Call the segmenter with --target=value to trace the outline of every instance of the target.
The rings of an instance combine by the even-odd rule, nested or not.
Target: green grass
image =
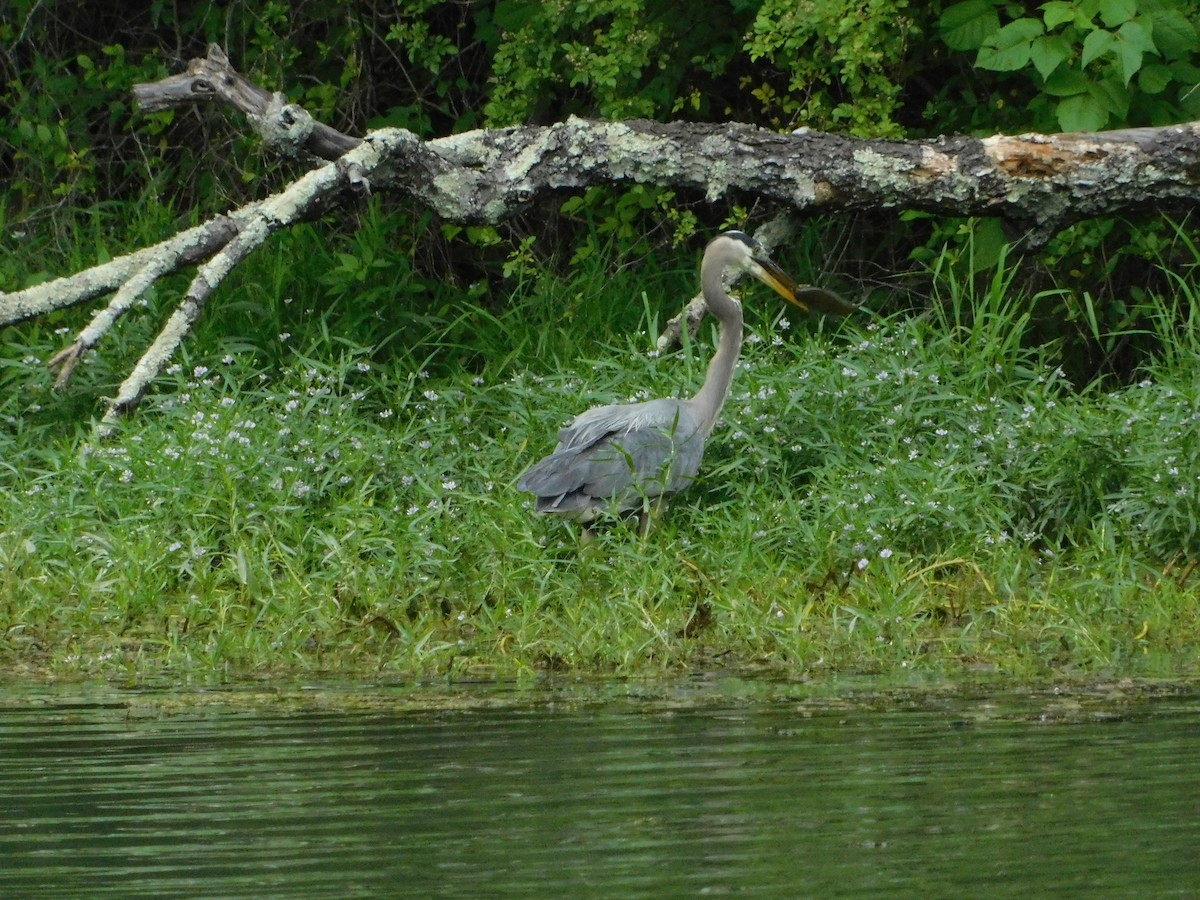
[[[1196,600],[1200,473],[1200,347],[1193,282],[1181,274],[1178,294],[1155,302],[1162,353],[1136,383],[1107,392],[1068,384],[1052,346],[1031,346],[1031,313],[1061,297],[1016,295],[1006,266],[989,282],[972,285],[935,271],[928,311],[826,323],[793,318],[763,289],[747,293],[749,338],[734,388],[694,488],[676,499],[648,537],[614,526],[583,548],[572,525],[536,517],[514,484],[521,470],[551,448],[555,429],[587,405],[690,392],[699,384],[714,336],[708,328],[682,353],[655,358],[652,332],[694,291],[693,259],[607,271],[611,261],[514,285],[501,302],[468,288],[456,292],[395,277],[408,264],[389,229],[374,220],[344,243],[306,228],[275,242],[225,289],[181,358],[114,440],[94,442],[89,425],[172,298],[160,290],[153,319],[130,323],[81,369],[71,394],[53,395],[42,363],[86,313],[12,327],[0,334],[0,485],[8,497],[0,532],[0,665],[42,672],[201,676],[304,672],[515,676],[549,669],[634,675],[720,668],[811,676],[826,672],[958,674],[987,671],[1027,678],[1094,673],[1174,677],[1197,674],[1200,621]]]

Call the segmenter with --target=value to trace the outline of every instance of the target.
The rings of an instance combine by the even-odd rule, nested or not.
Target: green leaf
[[[1044,23],[1047,31],[1074,20],[1076,13],[1075,4],[1058,0],[1053,0],[1042,5]]]
[[[1031,48],[1029,43],[1022,43],[1006,49],[985,46],[980,49],[977,55],[975,65],[979,68],[997,71],[1015,71],[1024,67],[1029,61]]]
[[[1030,58],[1036,68],[1043,79],[1047,79],[1057,67],[1070,56],[1071,48],[1065,37],[1060,35],[1043,35],[1034,39],[1031,45]]]
[[[1078,0],[1073,4],[1076,8],[1075,23],[1077,28],[1086,31],[1096,28],[1092,20],[1098,15],[1100,6],[1100,0]]]
[[[1126,86],[1141,67],[1144,52],[1154,52],[1153,40],[1143,27],[1136,22],[1127,22],[1118,30],[1115,48]]]
[[[1090,93],[1084,93],[1066,99],[1059,103],[1056,110],[1056,115],[1060,126],[1064,132],[1093,132],[1101,130],[1108,119],[1108,113]]]
[[[1159,93],[1165,89],[1172,79],[1170,70],[1164,65],[1156,63],[1152,63],[1142,67],[1138,74],[1139,89],[1146,93],[1151,95]]]
[[[1137,21],[1130,21],[1121,26],[1117,33],[1118,39],[1144,52],[1158,52],[1153,39],[1147,29]]]
[[[1081,61],[1081,65],[1085,67],[1090,63],[1110,50],[1116,39],[1113,33],[1098,29],[1088,34],[1084,40]]]
[[[1038,18],[1023,17],[1015,20],[1004,26],[997,35],[1003,42],[1022,40],[1029,41],[1045,32],[1044,25]]]
[[[1127,86],[1115,78],[1110,77],[1089,85],[1088,92],[1091,97],[1115,119],[1125,119],[1132,99]]]
[[[1200,37],[1195,26],[1182,11],[1176,8],[1151,9],[1150,14],[1152,25],[1154,42],[1165,59],[1170,60],[1184,59],[1194,53],[1200,42]]]
[[[970,263],[972,274],[995,267],[1000,260],[1007,243],[1000,219],[990,218],[975,222],[972,233]]]
[[[1167,66],[1172,75],[1173,79],[1185,85],[1194,86],[1200,82],[1200,68],[1187,61],[1180,60],[1172,62]],[[1193,89],[1192,93],[1200,93],[1200,92]]]
[[[995,5],[987,0],[967,0],[948,7],[938,19],[937,27],[944,43],[952,50],[970,50],[980,48],[985,40],[1001,28]]]
[[[1086,92],[1091,83],[1087,76],[1078,70],[1073,68],[1059,69],[1050,76],[1043,87],[1043,92],[1051,96],[1066,97],[1077,95]]]
[[[1013,71],[1023,68],[1030,60],[1032,40],[1044,32],[1044,26],[1040,20],[1029,18],[1020,18],[1006,25],[990,38],[979,51],[976,62],[977,67],[998,71]]]
[[[356,254],[341,252],[334,254],[339,258],[340,264],[340,269],[349,272],[357,272],[360,268],[360,259]]]
[[[1124,84],[1128,85],[1133,76],[1138,72],[1142,64],[1143,53],[1141,49],[1135,47],[1124,41],[1118,41],[1116,45],[1122,73]]]
[[[1137,11],[1137,5],[1136,0],[1100,0],[1100,12],[1101,20],[1107,28],[1115,28],[1133,18]]]

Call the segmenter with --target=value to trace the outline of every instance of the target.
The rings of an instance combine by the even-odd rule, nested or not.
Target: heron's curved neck
[[[743,319],[741,306],[726,293],[722,282],[724,266],[708,264],[701,266],[702,293],[710,311],[719,321],[719,338],[717,351],[709,363],[704,383],[691,401],[701,421],[703,434],[707,435],[714,424],[730,388],[743,339]]]

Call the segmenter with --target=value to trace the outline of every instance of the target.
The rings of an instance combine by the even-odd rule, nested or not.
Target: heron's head
[[[854,311],[858,308],[835,293],[810,285],[800,285],[771,259],[758,241],[741,231],[732,230],[723,233],[710,242],[705,256],[711,255],[723,268],[729,266],[741,268],[772,288],[785,299],[807,312],[813,311],[842,316]]]

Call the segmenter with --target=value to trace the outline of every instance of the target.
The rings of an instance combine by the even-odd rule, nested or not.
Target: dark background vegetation
[[[94,4],[85,0],[9,0],[0,28],[0,175],[3,179],[0,276],[8,287],[46,275],[14,260],[15,240],[45,240],[64,254],[44,260],[49,271],[61,266],[84,220],[112,252],[129,242],[130,224],[153,211],[162,230],[228,209],[286,184],[296,170],[261,151],[239,122],[212,108],[142,116],[131,106],[130,87],[177,71],[216,41],[249,77],[307,106],[318,118],[352,134],[383,125],[403,126],[426,138],[471,128],[560,120],[568,115],[749,122],[775,129],[813,128],[869,136],[1080,130],[1166,124],[1200,119],[1199,4],[1185,0],[1081,0],[1036,4],[981,0],[922,4],[899,0],[738,0],[701,4],[663,0],[443,2],[280,2]],[[422,210],[389,204],[382,237],[415,287],[409,300],[419,306],[437,284],[474,285],[481,301],[500,302],[515,257],[542,268],[565,268],[601,251],[632,265],[683,241],[697,245],[722,224],[752,225],[774,211],[735,199],[718,207],[679,193],[637,188],[596,190],[491,229],[440,227]],[[1162,285],[1163,271],[1190,260],[1173,231],[1153,212],[1136,220],[1097,220],[1078,224],[1027,257],[1021,276],[1030,292],[1085,281],[1104,338],[1080,308],[1058,308],[1038,317],[1035,339],[1072,338],[1071,376],[1080,383],[1111,374],[1128,379],[1150,347],[1135,338],[1146,293]],[[814,220],[810,251],[854,294],[876,291],[877,308],[922,304],[921,267],[951,245],[968,273],[988,269],[1008,234],[995,221],[976,225],[915,214],[883,212]]]

